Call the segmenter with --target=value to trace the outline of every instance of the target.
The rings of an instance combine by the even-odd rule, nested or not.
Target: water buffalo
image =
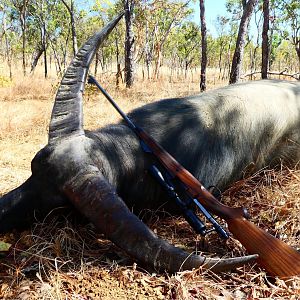
[[[82,95],[90,63],[100,44],[121,18],[121,14],[87,41],[78,52],[64,75],[57,93],[50,123],[48,144],[38,152],[32,161],[32,175],[24,184],[0,198],[0,228],[2,232],[17,227],[21,227],[33,221],[33,214],[38,212],[43,215],[58,206],[70,203],[112,241],[140,263],[162,270],[173,272],[183,269],[197,268],[201,266],[217,271],[230,269],[255,259],[255,256],[225,259],[213,259],[187,253],[157,237],[132,211],[137,212],[143,209],[156,209],[163,206],[165,210],[172,212],[176,211],[174,205],[168,200],[164,191],[149,174],[148,170],[154,159],[142,150],[139,141],[132,131],[122,122],[102,128],[96,131],[83,131]],[[131,112],[130,117],[148,132],[183,165],[206,185],[216,185],[222,190],[242,176],[245,171],[253,171],[270,164],[275,164],[282,159],[290,163],[296,163],[300,158],[300,87],[299,83],[269,80],[233,85],[196,96],[163,100],[146,105]]]

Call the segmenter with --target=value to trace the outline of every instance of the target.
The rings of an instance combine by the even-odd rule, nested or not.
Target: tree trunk
[[[22,64],[23,74],[25,77],[26,73],[26,18],[27,8],[29,0],[23,0],[21,1],[14,1],[13,4],[18,11],[19,13],[19,18],[21,27],[22,35]]]
[[[147,72],[147,77],[149,81],[150,78],[150,69],[151,57],[149,41],[149,35],[148,20],[146,20],[145,31],[145,60]]]
[[[125,79],[126,87],[128,88],[132,87],[132,86],[134,82],[134,60],[133,56],[134,48],[134,42],[133,21],[133,16],[134,0],[124,0],[125,19],[126,27],[125,48]]]
[[[31,68],[30,72],[33,73],[37,65],[38,61],[42,55],[44,51],[43,46],[42,47],[38,47],[38,48],[33,55],[33,56],[31,64]]]
[[[298,59],[298,70],[300,70],[300,39],[299,35],[296,34],[292,37],[293,43],[294,44]],[[300,26],[294,31],[300,32]]]
[[[47,59],[46,42],[46,26],[44,22],[42,29],[41,27],[41,37],[43,50],[44,56],[44,75],[46,79],[48,76],[48,68]]]
[[[206,76],[207,56],[207,33],[205,15],[205,7],[204,0],[199,0],[200,6],[201,34],[201,66],[200,85],[200,91],[202,92],[206,90]]]
[[[159,71],[161,64],[162,51],[161,44],[158,42],[155,47],[156,51],[156,54],[155,65],[153,77],[154,79],[158,79],[159,77]]]
[[[229,83],[231,84],[235,83],[239,81],[241,71],[245,42],[246,34],[250,20],[252,14],[255,6],[256,5],[258,0],[248,0],[248,1],[244,7],[238,33],[235,50],[232,62]]]
[[[75,22],[75,16],[74,18],[75,13],[74,6],[74,2],[75,1],[71,0],[70,5],[64,0],[62,0],[63,3],[67,9],[69,13],[70,17],[70,22],[72,35],[72,39],[73,55],[75,56],[78,50],[77,40],[77,36]]]
[[[262,17],[260,14],[260,16],[257,20],[257,15],[260,10],[261,9],[257,9],[255,12],[255,22],[257,29],[257,35],[256,44],[254,48],[252,57],[251,61],[251,65],[250,67],[251,73],[255,72],[256,68],[256,62],[257,52],[259,48],[260,38],[260,30]],[[252,81],[252,74],[250,78]]]
[[[13,74],[12,73],[12,51],[9,42],[6,29],[6,14],[7,13],[3,12],[3,35],[5,39],[6,56],[9,69],[9,76],[12,81]]]
[[[263,79],[267,79],[268,77],[269,54],[269,42],[268,38],[269,22],[269,0],[263,0],[263,13],[264,19],[263,23],[262,40],[262,61],[261,78]]]
[[[75,2],[71,1],[71,11],[70,15],[71,21],[72,39],[73,45],[73,50],[74,56],[75,56],[78,50],[77,39],[76,29],[75,26],[74,9],[74,3]]]
[[[23,23],[21,27],[22,29],[22,61],[23,75],[26,76],[26,32],[25,34],[26,29],[25,20],[24,21],[24,25]]]
[[[294,49],[296,49],[296,51],[298,59],[299,70],[300,68],[300,45]]]
[[[219,79],[221,79],[222,71],[222,55],[225,49],[225,42],[224,44],[222,39],[220,42],[219,59],[218,59],[219,75]]]
[[[95,59],[94,74],[95,78],[97,76],[98,68],[99,58],[99,54],[98,50],[95,54]]]
[[[63,54],[63,71],[66,70],[67,64],[67,54],[68,44],[70,32],[70,30],[69,30],[65,40],[64,46],[62,43],[61,46],[61,50]]]
[[[116,59],[117,65],[116,82],[116,88],[119,89],[120,85],[120,79],[123,83],[122,75],[121,66],[119,56],[120,55],[119,52],[118,38],[115,39],[116,51]],[[119,36],[118,32],[117,30],[117,35]]]
[[[51,48],[54,56],[55,62],[55,64],[57,75],[62,75],[62,59],[61,59],[59,54],[58,53],[58,44],[52,40],[51,35],[50,37],[48,33],[46,30],[47,37]],[[50,63],[50,68],[51,66],[51,61]],[[46,45],[47,47],[49,46],[47,45]],[[51,59],[51,56],[50,57]]]

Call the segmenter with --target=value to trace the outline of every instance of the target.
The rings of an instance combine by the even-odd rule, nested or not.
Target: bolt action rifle
[[[104,95],[118,112],[140,140],[144,150],[153,154],[163,167],[167,174],[181,183],[189,199],[192,199],[195,204],[200,204],[200,211],[203,206],[202,212],[213,225],[216,231],[225,238],[227,238],[227,232],[211,217],[211,213],[223,219],[227,223],[228,229],[233,235],[247,250],[251,254],[258,254],[257,262],[266,269],[269,274],[273,276],[278,276],[282,278],[290,278],[291,276],[300,275],[300,253],[282,241],[276,238],[249,221],[249,215],[244,207],[233,208],[225,205],[219,202],[192,174],[181,165],[149,135],[140,127],[134,124],[109,95],[100,85],[93,76],[89,76],[88,83],[94,84]],[[171,197],[175,199],[178,204],[182,201],[174,190],[174,188],[155,166],[151,172],[156,178],[170,193]],[[185,216],[194,229],[198,227],[199,233],[201,233],[201,225],[206,226],[201,222],[195,221],[196,218],[192,217],[192,221],[189,220],[189,215],[195,215],[188,211]],[[189,205],[183,204],[185,209],[189,210]],[[194,227],[193,223],[199,224]]]

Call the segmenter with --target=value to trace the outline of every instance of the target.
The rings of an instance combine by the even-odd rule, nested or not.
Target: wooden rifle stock
[[[232,208],[221,203],[188,171],[182,166],[150,136],[143,130],[139,128],[137,134],[142,141],[146,143],[160,162],[173,176],[177,178],[188,188],[186,191],[189,195],[196,199],[208,210],[226,221],[228,225],[229,230],[234,236],[247,250],[251,254],[258,254],[259,256],[257,260],[260,265],[265,268],[270,275],[277,276],[284,278],[288,278],[292,276],[300,275],[300,253],[282,241],[276,238],[246,219],[249,217],[247,211],[243,208]]]
[[[153,154],[172,176],[180,180],[186,187],[186,192],[192,197],[196,199],[209,211],[223,219],[227,222],[229,230],[234,236],[247,250],[251,254],[258,254],[258,263],[267,270],[270,275],[277,276],[284,278],[289,278],[292,276],[300,275],[300,253],[282,241],[278,239],[261,229],[251,222],[246,219],[249,218],[247,211],[243,208],[232,208],[221,203],[187,170],[182,166],[165,150],[150,136],[141,128],[136,126],[121,110],[114,101],[92,76],[89,76],[89,83],[95,84],[126,121],[129,127],[132,129],[142,142],[146,144]]]

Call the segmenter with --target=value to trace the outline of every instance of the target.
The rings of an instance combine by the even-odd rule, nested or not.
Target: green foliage
[[[9,243],[3,242],[5,241],[0,241],[0,252],[7,252],[12,245]]]
[[[171,33],[165,48],[165,57],[170,58],[175,55],[178,59],[180,64],[185,67],[190,66],[195,66],[199,64],[199,59],[200,53],[199,49],[200,41],[200,31],[199,27],[194,22],[186,21],[182,25],[177,27],[173,29]]]
[[[229,12],[231,16],[232,14],[232,19],[236,21],[240,19],[242,15],[243,11],[243,1],[239,0],[227,0],[225,5],[226,7],[227,12]]]
[[[12,85],[12,83],[11,79],[5,76],[1,76],[0,74],[0,88],[3,87],[7,87]]]

